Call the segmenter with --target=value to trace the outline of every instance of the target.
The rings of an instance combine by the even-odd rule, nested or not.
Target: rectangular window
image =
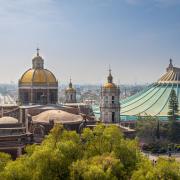
[[[115,123],[115,112],[112,112],[112,123]]]
[[[113,96],[112,96],[112,103],[113,105],[115,101],[115,97]]]

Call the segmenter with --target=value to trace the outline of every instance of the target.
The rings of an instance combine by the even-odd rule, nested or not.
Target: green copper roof
[[[174,67],[173,68],[172,61],[170,59],[170,63],[167,69],[166,68],[166,73],[155,83],[149,86],[139,93],[133,96],[121,101],[121,115],[124,116],[149,116],[147,115],[154,116],[159,116],[163,117],[164,116],[168,116],[168,113],[169,109],[168,109],[170,94],[173,88],[175,90],[178,98],[179,103],[180,101],[180,68]]]

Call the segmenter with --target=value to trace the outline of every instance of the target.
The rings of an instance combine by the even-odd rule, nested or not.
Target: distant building
[[[20,104],[56,104],[58,101],[58,82],[56,78],[52,72],[46,69],[44,69],[44,62],[43,58],[39,55],[39,49],[37,49],[37,55],[32,60],[32,68],[28,69],[22,76],[19,81],[19,100]]]
[[[76,103],[77,102],[76,99],[76,89],[74,88],[73,87],[71,80],[70,78],[70,80],[69,86],[65,91],[65,99],[66,97],[65,103]]]
[[[120,120],[120,104],[119,100],[120,95],[120,91],[119,87],[115,84],[113,82],[113,78],[111,74],[111,70],[109,70],[109,75],[107,79],[108,80],[107,83],[106,82],[102,88],[101,86],[101,92],[100,109],[100,119],[105,123],[118,123]]]

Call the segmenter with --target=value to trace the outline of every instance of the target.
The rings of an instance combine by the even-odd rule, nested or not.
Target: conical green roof
[[[170,94],[173,88],[176,92],[178,99],[178,100],[180,103],[180,75],[180,68],[174,67],[173,68],[172,61],[171,59],[168,67],[165,74],[155,83],[149,86],[139,93],[133,96],[121,101],[121,116],[123,116],[127,118],[131,116],[140,116],[138,115],[145,116],[149,116],[147,115],[154,116],[158,116],[167,117],[169,109],[168,109]],[[180,106],[179,102],[179,104],[179,108]]]

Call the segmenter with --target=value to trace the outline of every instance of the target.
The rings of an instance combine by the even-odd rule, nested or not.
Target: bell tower
[[[103,123],[119,123],[120,121],[120,88],[113,83],[113,77],[111,73],[111,69],[109,69],[109,74],[107,78],[107,83],[103,84],[105,85],[101,87],[101,92],[100,109],[100,118]]]
[[[77,102],[76,99],[76,91],[73,87],[71,80],[71,77],[70,80],[69,87],[66,89],[65,94],[66,99],[65,102],[68,103],[76,103]]]

